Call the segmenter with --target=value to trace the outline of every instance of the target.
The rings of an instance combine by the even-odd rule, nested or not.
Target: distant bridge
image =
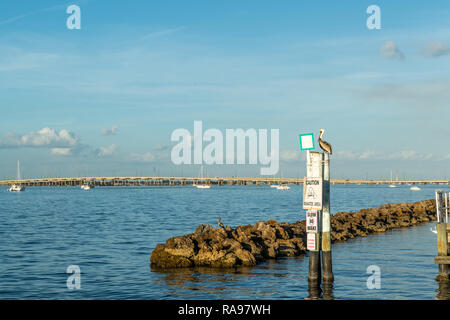
[[[96,186],[174,186],[191,185],[197,183],[204,183],[218,185],[259,185],[282,184],[291,184],[298,185],[303,184],[303,178],[245,177],[168,177],[161,176],[145,177],[141,177],[137,176],[133,177],[116,177],[78,177],[56,178],[42,178],[14,180],[0,180],[0,185],[5,186],[15,184],[20,184],[26,186],[79,186],[86,183]],[[442,185],[450,185],[450,180],[405,180],[399,181],[377,180],[339,179],[332,179],[330,183],[335,184],[375,185],[398,184],[412,184],[423,185],[427,184]]]

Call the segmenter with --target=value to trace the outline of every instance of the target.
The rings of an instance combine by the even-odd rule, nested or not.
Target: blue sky
[[[390,171],[399,171],[399,178],[449,178],[450,150],[447,145],[450,92],[450,3],[446,1],[344,1],[126,1],[87,0],[83,1],[8,1],[0,3],[0,179],[14,177],[17,158],[21,160],[23,177],[98,175],[200,174],[198,166],[175,166],[170,162],[171,132],[179,127],[193,131],[193,120],[202,120],[205,128],[279,129],[282,176],[304,176],[304,164],[298,141],[298,134],[326,129],[325,137],[333,146],[332,178],[390,178]],[[260,165],[207,166],[208,175],[258,175]],[[368,30],[366,8],[373,3],[381,7],[381,30]],[[72,3],[81,7],[81,30],[68,30],[66,9]]]

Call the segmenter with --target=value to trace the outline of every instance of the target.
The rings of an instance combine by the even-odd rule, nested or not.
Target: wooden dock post
[[[435,257],[435,263],[438,264],[439,272],[438,276],[436,278],[437,281],[449,281],[450,279],[449,267],[450,263],[450,223],[448,223],[448,204],[447,202],[448,198],[446,193],[445,196],[445,204],[443,201],[443,192],[439,190],[436,193],[436,203],[437,225],[436,223],[437,238],[438,256]],[[444,208],[446,213],[445,218],[444,217]]]
[[[310,236],[314,237],[315,242],[314,248],[310,248],[309,253],[309,265],[308,282],[314,285],[319,286],[321,281],[321,266],[320,247],[321,243],[320,230],[317,230],[317,232],[313,234],[310,234]],[[314,177],[323,180],[323,169],[322,154],[318,152],[313,152],[307,151],[307,177],[313,178]],[[318,213],[318,220],[317,225],[320,226],[321,224],[321,217]],[[305,189],[306,185],[304,184],[303,188]],[[319,213],[322,211],[317,211]]]
[[[329,154],[325,152],[323,155],[324,160],[323,163],[323,198],[322,223],[322,243],[321,241],[322,249],[322,262],[323,282],[325,283],[334,282],[334,277],[332,269],[331,239],[331,233],[330,210],[330,169]]]
[[[436,224],[437,235],[438,255],[435,259],[435,263],[439,265],[439,273],[435,280],[440,281],[446,281],[450,280],[449,267],[450,262],[449,249],[449,245],[448,232],[450,231],[449,224],[444,222],[441,222]]]

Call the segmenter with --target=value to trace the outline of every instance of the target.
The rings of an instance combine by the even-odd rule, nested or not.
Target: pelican
[[[320,129],[319,140],[318,138],[320,148],[331,155],[332,153],[332,149],[331,145],[327,142],[323,140],[322,139],[323,134],[325,130],[324,129]]]

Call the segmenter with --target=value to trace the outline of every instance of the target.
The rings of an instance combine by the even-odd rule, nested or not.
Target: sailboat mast
[[[20,169],[20,160],[18,160],[17,167],[17,179],[20,180],[21,180]]]

